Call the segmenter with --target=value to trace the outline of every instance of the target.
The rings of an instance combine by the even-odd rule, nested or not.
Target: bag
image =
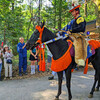
[[[6,63],[8,64],[12,64],[12,60],[11,59],[7,59]]]

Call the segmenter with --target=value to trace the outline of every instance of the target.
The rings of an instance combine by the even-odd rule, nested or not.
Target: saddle
[[[89,44],[87,40],[85,40],[85,36],[77,33],[72,33],[71,38],[74,40],[73,45],[74,43],[75,53],[75,61],[78,65],[83,66],[85,66],[85,62],[87,55],[87,48],[88,44]]]

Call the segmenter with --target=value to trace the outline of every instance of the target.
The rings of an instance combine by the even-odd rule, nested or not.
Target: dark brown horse
[[[47,45],[53,56],[53,59],[56,60],[58,59],[64,55],[68,48],[69,47],[67,42],[62,40],[58,40],[58,41],[48,44]],[[67,82],[66,80],[66,85],[68,89],[68,93],[69,99],[67,100],[71,100],[72,98],[72,96],[70,88],[71,74],[71,70],[73,67],[73,65],[72,62],[66,70],[64,70],[65,72],[66,78]],[[51,32],[51,31],[44,27],[42,38],[42,42],[46,42],[47,41],[56,38],[54,37],[58,37],[56,35]],[[35,45],[35,44],[39,37],[39,33],[40,34],[38,30],[34,31],[34,32],[31,37],[27,43],[26,48],[28,49],[34,45]],[[61,95],[62,81],[63,75],[63,71],[59,72],[57,72],[58,78],[58,92],[56,98],[57,99],[59,99],[60,93]],[[44,26],[44,22],[41,26],[41,28]]]
[[[69,47],[67,42],[60,39],[61,40],[56,41],[52,43],[48,44],[47,45],[53,56],[53,59],[56,60],[63,56],[68,49],[68,47]],[[92,96],[93,94],[97,80],[98,82],[97,90],[99,90],[100,82],[100,60],[99,62],[100,58],[100,47],[96,52],[96,54],[88,59],[90,60],[88,61],[92,62],[92,63],[94,67],[96,72],[95,77],[95,81],[92,89],[90,93]],[[70,91],[71,86],[70,81],[71,83],[71,70],[73,67],[75,63],[74,60],[74,58],[72,58],[72,62],[67,69],[63,70],[65,71],[66,81],[67,79],[66,84],[66,85],[68,89],[68,100],[71,100],[72,98],[71,89]],[[34,46],[38,44],[36,44],[37,39],[38,41],[39,35],[40,34],[38,30],[35,30],[31,37],[28,41],[26,47],[28,49],[30,49],[34,44]],[[42,38],[42,42],[46,42],[47,41],[55,38],[57,36],[54,34],[49,30],[45,27],[44,28]],[[59,72],[57,72],[58,78],[58,92],[56,98],[57,99],[59,99],[60,93],[61,95],[62,81],[63,75],[63,71]],[[44,24],[43,22],[40,26],[41,26],[41,29],[44,25]]]

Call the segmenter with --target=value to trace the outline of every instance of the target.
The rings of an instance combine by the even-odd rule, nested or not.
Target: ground
[[[54,80],[49,81],[48,78],[48,76],[43,76],[45,77],[38,78],[34,77],[36,78],[21,79],[15,80],[7,80],[0,82],[0,100],[54,100],[55,96],[57,93],[57,75]],[[73,73],[72,76],[72,81],[71,83],[72,87],[71,87],[73,98],[72,100],[100,100],[100,90],[99,92],[95,92],[94,94],[94,98],[90,99],[87,98],[89,97],[87,97],[91,89],[93,83],[94,71],[88,71],[88,74],[85,75],[81,72]],[[65,83],[65,79],[64,77],[63,84],[62,93],[60,97],[60,100],[68,100],[67,97],[68,95]]]

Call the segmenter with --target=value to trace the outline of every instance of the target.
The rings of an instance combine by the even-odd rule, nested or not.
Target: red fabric
[[[100,42],[97,40],[92,40],[88,41],[91,46],[95,49],[99,48],[100,46]]]
[[[100,46],[100,42],[97,40],[91,40],[87,42],[95,49],[99,48]],[[84,69],[84,74],[87,74],[88,68],[88,57],[86,60],[86,65]]]
[[[71,49],[72,45],[72,43],[71,43],[68,49],[64,55],[60,58],[56,60],[55,61],[52,57],[51,69],[52,71],[59,72],[65,70],[67,68],[69,68],[67,67],[71,64],[72,60],[69,50]]]
[[[41,48],[38,44],[37,48],[40,49],[38,50],[42,49],[42,46]],[[45,44],[43,44],[43,49],[44,47],[45,49]]]
[[[2,41],[1,46],[3,46],[3,42]]]
[[[86,65],[84,69],[84,74],[87,74],[88,68],[88,57],[86,60]]]
[[[75,10],[75,9],[80,8],[81,5],[79,5],[75,7],[68,12],[71,12]]]
[[[74,69],[72,69],[71,72],[74,72]]]

